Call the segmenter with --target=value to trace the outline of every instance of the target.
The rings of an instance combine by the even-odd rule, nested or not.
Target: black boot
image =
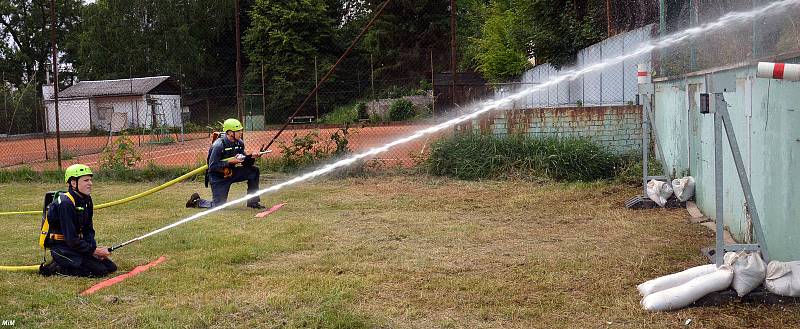
[[[253,204],[248,204],[247,207],[259,210],[262,209],[263,209],[267,208],[259,203],[255,203]]]
[[[193,193],[190,197],[186,204],[186,207],[189,208],[197,208],[200,200],[201,199],[198,193]]]
[[[60,267],[58,264],[51,260],[50,262],[46,263],[42,263],[39,268],[39,272],[41,275],[46,277],[60,273]]]

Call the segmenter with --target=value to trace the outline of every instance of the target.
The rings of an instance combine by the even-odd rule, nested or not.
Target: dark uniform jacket
[[[64,235],[64,241],[52,241],[51,251],[54,259],[61,265],[79,267],[83,257],[91,257],[97,246],[95,238],[95,231],[93,227],[93,203],[90,196],[85,196],[75,191],[70,187],[68,193],[75,199],[75,204],[65,195],[59,194],[60,202],[48,210],[48,220],[51,226],[50,231]]]
[[[223,169],[226,168],[233,169],[233,166],[228,163],[226,159],[230,158],[239,154],[244,154],[245,150],[245,146],[243,141],[239,139],[233,142],[229,141],[223,132],[215,142],[213,142],[208,154],[207,163],[208,161],[208,176],[212,182],[223,180]],[[247,156],[243,165],[251,165],[255,162],[251,157]]]

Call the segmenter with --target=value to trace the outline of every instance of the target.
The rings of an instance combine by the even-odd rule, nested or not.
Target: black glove
[[[246,155],[246,156],[243,162],[242,163],[243,166],[253,166],[255,162],[255,159],[250,155]]]

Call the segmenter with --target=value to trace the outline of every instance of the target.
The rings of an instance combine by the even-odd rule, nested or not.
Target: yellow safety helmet
[[[91,169],[87,166],[83,164],[73,164],[66,169],[65,174],[65,183],[68,183],[71,178],[77,179],[82,176],[89,175],[93,175]]]
[[[223,126],[223,131],[226,132],[230,130],[231,131],[239,131],[243,130],[243,127],[240,121],[236,119],[231,118],[224,121]]]

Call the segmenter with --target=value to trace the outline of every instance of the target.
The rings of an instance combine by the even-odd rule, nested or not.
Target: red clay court
[[[154,144],[149,142],[153,137],[149,135],[133,135],[128,137],[135,143],[141,159],[136,166],[145,166],[151,161],[160,166],[193,166],[205,162],[210,142],[209,133],[190,133],[183,136],[184,142],[180,142],[180,135],[169,135],[174,139],[178,138],[178,142],[167,144]],[[40,136],[30,135],[23,137],[12,137],[0,139],[0,168],[17,169],[26,166],[36,170],[52,170],[57,168],[56,157],[56,137],[48,136],[46,140]],[[353,152],[365,151],[373,147],[379,146],[431,126],[424,123],[406,123],[402,124],[371,126],[354,125],[350,127],[348,137],[348,147]],[[74,155],[74,158],[62,161],[64,167],[74,163],[82,163],[92,166],[97,166],[103,149],[109,141],[108,136],[62,136],[61,141],[62,154]],[[396,147],[374,158],[392,166],[407,166],[413,164],[412,155],[421,153],[433,139],[429,137],[413,141]],[[325,127],[317,128],[313,125],[289,126],[271,147],[272,151],[268,156],[275,157],[280,155],[279,142],[290,143],[295,136],[301,137],[313,131],[319,131],[319,140],[323,141],[330,140],[330,136],[340,129],[336,127]],[[277,132],[277,128],[269,130],[245,132],[244,138],[248,153],[257,151],[260,146],[269,142]],[[49,160],[44,156],[47,152]]]

